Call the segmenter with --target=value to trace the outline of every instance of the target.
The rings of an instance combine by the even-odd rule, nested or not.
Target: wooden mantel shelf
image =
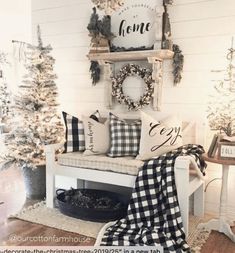
[[[149,62],[152,66],[152,77],[154,81],[153,107],[154,110],[160,111],[161,107],[162,99],[162,89],[163,61],[167,59],[172,59],[174,55],[174,51],[163,49],[165,50],[154,50],[132,51],[119,52],[97,53],[91,53],[87,55],[88,59],[92,61],[98,61],[99,64],[104,67],[104,80],[106,88],[105,87],[106,96],[105,94],[106,99],[105,104],[108,109],[112,109],[112,86],[110,81],[110,77],[112,74],[112,66],[117,62],[122,62],[139,61],[144,60]]]
[[[92,61],[101,61],[99,60],[110,62],[124,61],[139,60],[145,60],[149,58],[158,58],[159,60],[170,59],[173,57],[174,53],[173,51],[169,50],[145,50],[143,51],[132,51],[120,52],[100,53],[88,54],[87,57]]]

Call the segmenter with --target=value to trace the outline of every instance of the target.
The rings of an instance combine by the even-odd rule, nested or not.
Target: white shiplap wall
[[[225,62],[225,51],[230,45],[231,36],[235,33],[235,1],[231,0],[175,0],[174,5],[169,8],[170,15],[172,23],[173,41],[181,47],[185,56],[185,65],[182,83],[177,87],[173,87],[173,79],[171,73],[172,70],[170,61],[164,63],[164,81],[162,113],[152,112],[157,116],[173,113],[177,114],[185,120],[193,120],[202,121],[205,117],[205,105],[207,89],[212,85],[211,80],[211,70],[223,67]],[[92,5],[90,0],[32,0],[32,14],[34,41],[35,41],[35,29],[37,24],[41,25],[43,39],[44,43],[50,43],[54,48],[53,55],[56,59],[56,63],[55,70],[59,77],[57,83],[59,88],[61,108],[66,111],[75,115],[86,114],[98,108],[103,112],[107,112],[103,105],[104,99],[104,87],[101,81],[97,86],[92,87],[89,73],[89,62],[86,57],[89,50],[89,44],[90,42],[86,28],[89,21]],[[206,205],[207,211],[212,211],[218,210],[220,181],[210,184],[206,197]],[[231,214],[235,213],[235,199],[231,197],[235,194],[235,170],[231,170],[229,184],[229,210]],[[221,171],[219,167],[208,166],[208,180],[221,175]],[[130,84],[127,89],[137,97],[139,93],[139,88],[135,87],[135,84]],[[113,111],[120,113],[126,112],[122,106],[116,105]],[[148,107],[146,110],[151,111]]]
[[[10,54],[12,53],[12,39],[16,40],[20,40],[30,42],[31,38],[31,1],[29,0],[10,0],[6,1],[4,0],[0,0],[0,27],[1,35],[0,46],[0,50],[1,50]]]
[[[0,0],[0,29],[1,33],[0,46],[0,51],[7,53],[7,59],[12,64],[8,65],[0,65],[0,69],[2,69],[5,78],[10,90],[14,92],[17,86],[19,77],[22,75],[21,70],[19,67],[16,71],[16,62],[13,56],[13,47],[12,40],[15,40],[31,42],[32,35],[31,32],[32,23],[31,22],[31,0],[10,0],[6,1],[4,0]]]

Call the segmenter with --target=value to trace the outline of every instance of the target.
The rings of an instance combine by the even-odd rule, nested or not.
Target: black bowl
[[[92,189],[73,189],[69,190],[59,189],[56,192],[57,196],[57,200],[59,209],[62,213],[68,216],[84,220],[96,222],[106,222],[118,220],[126,216],[129,199],[124,195],[117,193],[107,191]],[[114,207],[105,207],[89,206],[90,202],[87,206],[79,206],[78,203],[73,201],[75,197],[86,194],[84,196],[90,196],[94,199],[109,199],[113,206]]]

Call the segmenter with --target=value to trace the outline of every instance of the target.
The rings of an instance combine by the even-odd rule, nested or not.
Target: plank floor
[[[29,204],[25,202],[25,194],[22,180],[20,172],[16,170],[11,169],[9,170],[0,172],[0,189],[1,187],[0,196],[0,245],[3,246],[59,246],[93,246],[95,242],[95,238],[89,238],[81,235],[47,227],[45,226],[23,221],[15,219],[7,219],[7,216],[12,213],[19,211],[24,204]],[[235,253],[235,244],[224,235],[220,233],[213,231],[201,251],[201,253]],[[1,202],[5,202],[2,205]],[[235,231],[235,226],[233,230]]]

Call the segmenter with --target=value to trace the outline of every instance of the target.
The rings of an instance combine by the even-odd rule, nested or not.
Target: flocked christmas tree
[[[10,63],[8,62],[6,53],[2,52],[0,52],[0,63],[1,65],[8,64]]]
[[[0,81],[0,99],[1,117],[3,122],[5,122],[9,116],[10,112],[11,96],[10,92],[8,88],[8,86],[6,82],[5,78],[1,78]]]
[[[44,145],[61,142],[63,133],[63,126],[58,115],[57,110],[58,105],[57,100],[58,93],[55,79],[57,78],[53,71],[53,66],[55,61],[50,54],[52,47],[49,45],[44,47],[41,39],[40,28],[38,26],[38,44],[36,47],[28,44],[26,69],[28,73],[24,77],[23,83],[19,88],[19,94],[14,99],[14,109],[15,115],[11,133],[6,139],[6,143],[8,152],[5,158],[9,161],[5,164],[6,166],[14,162],[20,166],[35,168],[39,165],[45,164],[45,160]]]
[[[215,80],[216,83],[214,87],[214,93],[211,97],[208,108],[208,115],[209,125],[212,130],[218,130],[222,133],[224,133],[228,136],[235,136],[235,65],[234,58],[235,50],[233,47],[233,40],[232,42],[232,46],[229,50],[227,57],[228,64],[225,70],[221,71],[214,71],[217,72],[222,72],[224,76],[219,80]]]
[[[2,122],[6,122],[7,119],[10,113],[11,96],[6,80],[5,76],[2,69],[3,66],[9,65],[9,63],[7,60],[7,56],[4,52],[0,52],[0,104],[1,118]]]

